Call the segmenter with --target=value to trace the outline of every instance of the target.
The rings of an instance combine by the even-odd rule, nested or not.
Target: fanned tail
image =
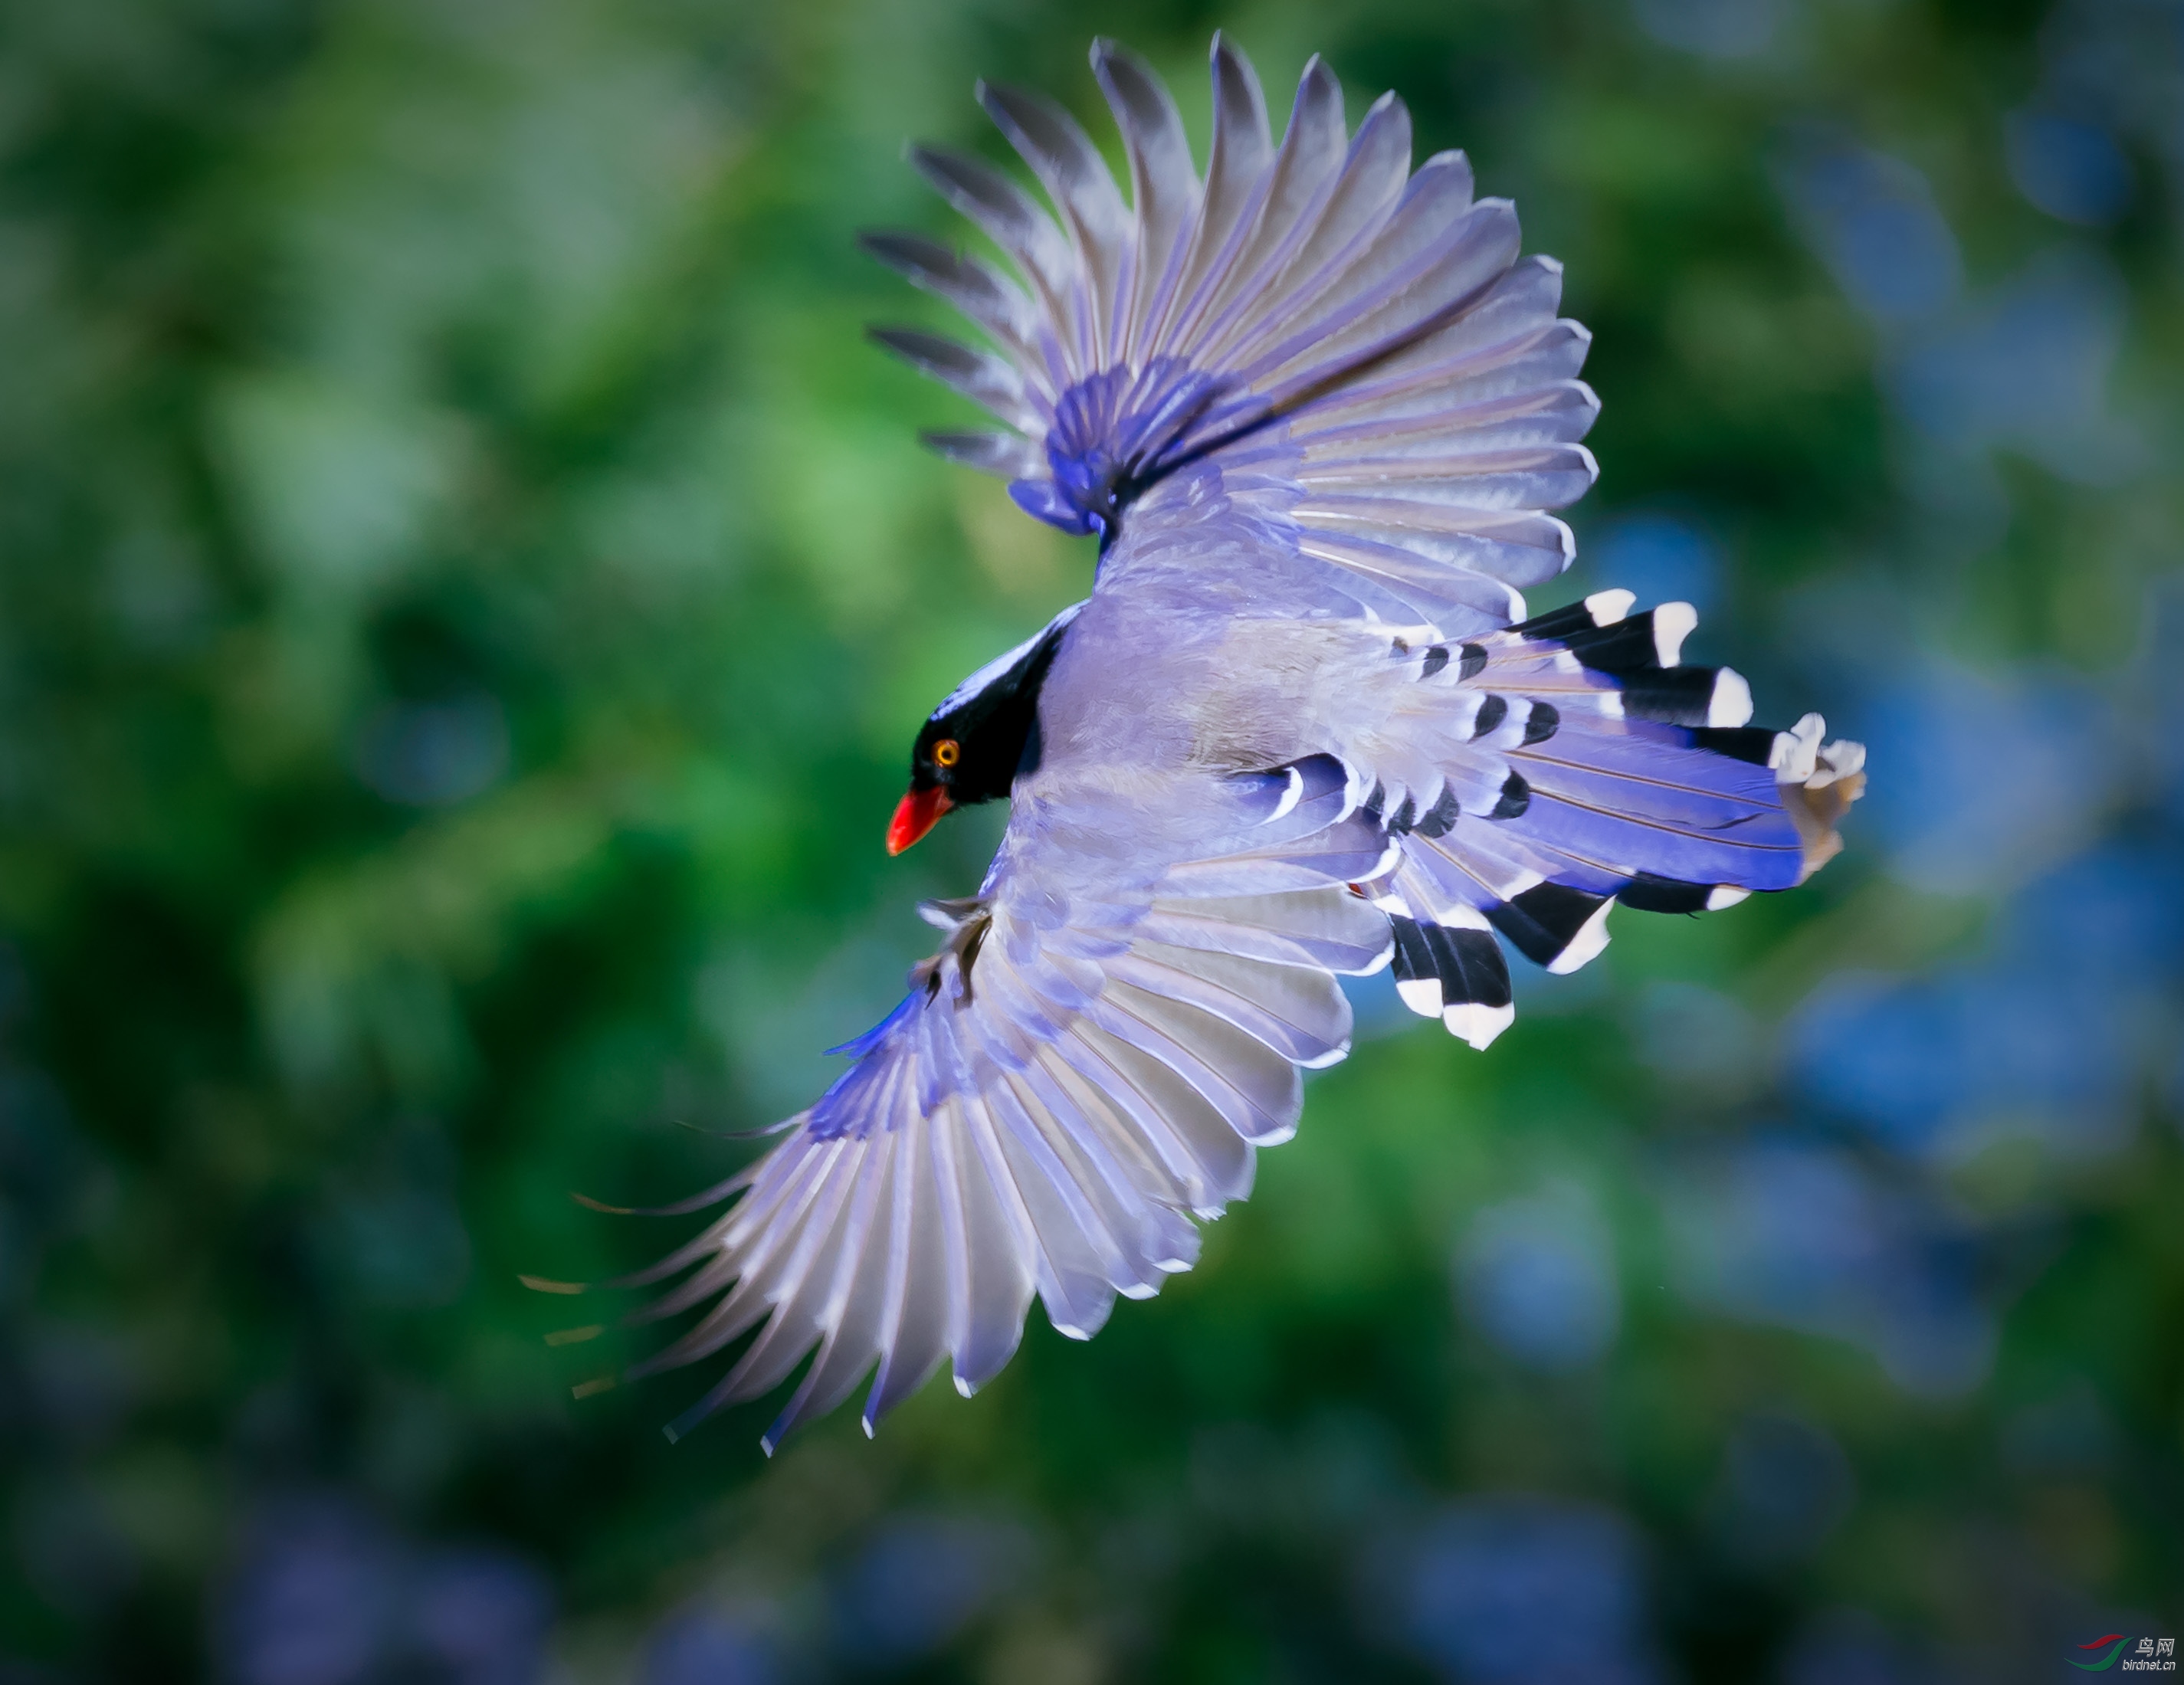
[[[1750,688],[1732,669],[1682,665],[1681,646],[1697,620],[1688,603],[1669,603],[1634,614],[1630,592],[1613,590],[1499,631],[1418,651],[1396,640],[1390,657],[1417,665],[1416,703],[1399,713],[1365,804],[1404,838],[1401,863],[1371,890],[1396,926],[1395,975],[1405,1003],[1482,1047],[1513,1019],[1507,970],[1492,934],[1552,972],[1576,970],[1607,945],[1607,912],[1617,904],[1650,912],[1698,913],[1801,883],[1841,848],[1836,826],[1864,787],[1863,745],[1825,739],[1821,717],[1808,714],[1786,731],[1752,727]]]

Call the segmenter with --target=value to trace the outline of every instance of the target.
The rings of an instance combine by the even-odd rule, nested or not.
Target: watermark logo
[[[2077,1647],[2081,1651],[2099,1653],[2087,1660],[2069,1659],[2072,1666],[2081,1671],[2104,1671],[2114,1667],[2125,1671],[2176,1671],[2173,1638],[2141,1638],[2135,1643],[2123,1634],[2109,1633]]]

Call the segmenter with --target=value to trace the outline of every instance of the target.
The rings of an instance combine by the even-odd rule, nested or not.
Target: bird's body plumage
[[[1513,208],[1475,197],[1461,153],[1411,170],[1408,115],[1389,95],[1349,134],[1334,76],[1313,61],[1279,148],[1249,64],[1216,40],[1213,146],[1201,183],[1165,89],[1139,63],[1103,42],[1093,56],[1129,156],[1129,205],[1074,122],[1037,96],[982,87],[981,98],[1048,191],[1056,218],[983,163],[919,150],[917,164],[1007,255],[1022,281],[914,236],[874,236],[871,248],[982,327],[991,351],[896,330],[882,340],[987,407],[1010,431],[937,437],[944,454],[1004,475],[1028,513],[1103,541],[1090,598],[944,703],[921,737],[913,790],[950,776],[925,756],[938,738],[968,767],[1000,742],[1013,770],[1008,829],[978,896],[926,909],[946,937],[894,1015],[848,1048],[852,1065],[768,1156],[716,1193],[738,1203],[647,1279],[690,1273],[644,1314],[705,1313],[644,1370],[688,1361],[757,1333],[695,1414],[772,1389],[817,1351],[768,1443],[874,1373],[866,1426],[947,1360],[967,1392],[1007,1360],[1034,1293],[1062,1332],[1081,1336],[1196,1256],[1195,1224],[1249,1191],[1255,1150],[1293,1133],[1302,1103],[1299,1073],[1347,1051],[1351,1013],[1336,977],[1393,964],[1406,1002],[1483,1048],[1512,1016],[1503,940],[1537,963],[1571,970],[1604,946],[1610,906],[1692,912],[1799,882],[1836,848],[1832,823],[1860,787],[1857,746],[1823,743],[1816,716],[1783,733],[1749,729],[1750,693],[1734,673],[1680,665],[1687,608],[1637,612],[1620,592],[1527,621],[1522,592],[1563,570],[1574,548],[1555,510],[1591,483],[1585,330],[1559,316],[1559,267],[1519,255]],[[908,840],[949,805],[933,798]]]

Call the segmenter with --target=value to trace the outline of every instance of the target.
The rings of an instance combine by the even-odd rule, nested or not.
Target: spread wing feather
[[[1010,431],[933,440],[952,459],[1006,475],[1022,508],[1069,531],[1115,535],[1124,508],[1201,503],[1209,470],[1226,497],[1282,526],[1286,548],[1363,612],[1412,615],[1424,603],[1451,634],[1522,618],[1510,591],[1560,572],[1572,553],[1568,530],[1548,513],[1581,495],[1596,470],[1581,441],[1598,405],[1578,376],[1588,336],[1559,315],[1560,267],[1540,257],[1518,260],[1518,221],[1507,200],[1474,198],[1472,170],[1461,153],[1440,153],[1412,172],[1411,118],[1394,95],[1382,96],[1349,135],[1340,83],[1317,58],[1306,69],[1285,136],[1273,146],[1256,75],[1235,47],[1217,36],[1212,52],[1213,131],[1204,181],[1196,175],[1168,93],[1143,62],[1109,42],[1095,42],[1092,64],[1124,141],[1130,204],[1072,118],[1039,95],[982,86],[980,99],[1045,191],[1051,216],[988,166],[926,148],[913,154],[931,181],[991,237],[1022,276],[1022,287],[913,236],[874,236],[877,253],[961,309],[1017,372],[1011,383],[973,354],[943,355],[927,336],[884,338],[912,363],[987,408]]]
[[[728,1187],[742,1197],[666,1267],[689,1273],[632,1319],[641,1321],[702,1310],[699,1321],[632,1374],[688,1364],[751,1337],[731,1369],[674,1431],[726,1403],[763,1395],[811,1362],[766,1443],[837,1404],[870,1372],[866,1427],[947,1360],[967,1394],[993,1376],[1013,1353],[1034,1294],[1061,1332],[1086,1338],[1104,1322],[1117,1294],[1145,1297],[1197,1256],[1194,1223],[1250,1192],[1256,1148],[1289,1138],[1301,1106],[1299,1067],[1330,1064],[1347,1051],[1351,1011],[1333,974],[1371,970],[1387,958],[1388,920],[1348,884],[1384,870],[1392,858],[1380,826],[1344,800],[1345,770],[1323,758],[1283,774],[1230,778],[1195,774],[1178,810],[1212,815],[1197,859],[1053,893],[1026,889],[1009,869],[1010,845],[978,900],[944,909],[953,926],[940,953],[913,971],[911,994],[883,1024],[854,1043],[855,1063],[763,1160]],[[1011,831],[1101,824],[1101,811],[1020,804]]]

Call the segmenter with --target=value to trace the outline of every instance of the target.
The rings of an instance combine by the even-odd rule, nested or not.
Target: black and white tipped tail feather
[[[1371,892],[1396,924],[1396,975],[1405,1003],[1481,1048],[1512,1020],[1507,975],[1479,963],[1490,929],[1528,959],[1558,974],[1579,969],[1607,947],[1611,906],[1664,913],[1705,912],[1802,881],[1841,847],[1834,825],[1863,787],[1863,748],[1827,742],[1818,715],[1783,732],[1750,727],[1750,687],[1732,669],[1681,665],[1682,648],[1697,618],[1684,603],[1633,614],[1631,593],[1618,590],[1424,656],[1396,639],[1390,659],[1418,663],[1417,702],[1365,748],[1379,756],[1352,770],[1353,785],[1372,778],[1369,809],[1394,809],[1399,863]]]

